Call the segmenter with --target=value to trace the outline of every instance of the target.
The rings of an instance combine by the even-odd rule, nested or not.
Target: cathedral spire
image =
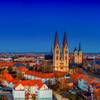
[[[79,42],[79,47],[78,51],[82,51],[81,46],[81,42]]]
[[[74,52],[77,51],[77,47],[76,49],[75,47]]]
[[[58,33],[59,32],[56,32],[54,44],[54,48],[55,47],[58,45],[59,45]]]
[[[67,39],[66,32],[64,32],[64,36],[63,43],[63,47],[68,46],[68,45]]]

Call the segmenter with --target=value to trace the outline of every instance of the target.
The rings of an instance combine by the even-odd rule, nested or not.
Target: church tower
[[[82,64],[83,60],[83,54],[81,48],[81,44],[79,42],[79,46],[78,51],[75,47],[74,54],[74,63],[77,64]]]
[[[78,64],[78,52],[76,48],[74,50],[74,63],[77,64]]]
[[[83,54],[81,48],[81,44],[79,42],[79,50],[78,51],[79,55],[78,60],[78,64],[82,64],[83,60]]]
[[[58,33],[56,31],[56,34],[54,44],[54,50],[53,61],[54,71],[56,71],[67,72],[69,69],[69,57],[68,44],[67,40],[66,33],[64,33],[63,45],[62,50],[62,54],[61,56],[60,50],[60,46],[58,37]]]
[[[54,54],[53,61],[53,65],[55,68],[54,69],[55,71],[59,70],[60,62],[60,46],[58,36],[58,32],[56,32],[54,44]]]
[[[68,44],[66,35],[66,31],[64,34],[63,43],[63,47],[62,51],[63,49],[62,53],[62,57],[64,69],[68,69],[69,63],[69,57]]]

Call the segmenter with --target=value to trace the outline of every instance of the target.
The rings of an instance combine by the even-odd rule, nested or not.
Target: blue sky
[[[45,0],[41,1],[39,0],[35,1],[31,0],[2,0],[4,1],[0,1],[0,52],[29,52],[33,51],[38,52],[49,52],[51,47],[53,44],[54,40],[55,32],[58,31],[59,35],[60,44],[62,44],[63,36],[63,34],[66,30],[69,46],[69,50],[72,51],[76,46],[77,48],[80,40],[81,42],[82,48],[84,52],[100,52],[100,44],[99,46],[100,40],[100,2],[97,0],[63,0],[59,1],[53,0]]]

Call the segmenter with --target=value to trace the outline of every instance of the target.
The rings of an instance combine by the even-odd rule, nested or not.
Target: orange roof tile
[[[14,62],[0,62],[0,67],[6,66],[11,67],[16,63]]]
[[[22,72],[27,72],[29,70],[24,66],[20,67],[19,66],[19,70]]]
[[[96,87],[100,87],[100,83],[96,83]]]
[[[23,80],[25,81],[21,81],[14,85],[16,86],[14,86],[15,88],[20,84],[22,84],[24,86],[31,86],[38,85],[40,89],[43,85],[42,80]]]
[[[94,92],[95,96],[100,96],[100,87],[98,90],[97,88]]]
[[[14,82],[14,78],[12,76],[6,72],[3,73],[3,78],[8,82]]]
[[[77,74],[72,74],[71,76],[74,80],[83,79],[89,84],[91,84],[95,83],[95,80],[90,79],[87,75],[76,73]]]
[[[26,74],[29,75],[30,75],[42,78],[53,78],[54,77],[54,73],[45,73],[37,72],[33,71],[35,72],[31,71],[27,71]]]
[[[35,72],[31,71],[27,71],[26,74],[26,75],[30,75],[42,78],[58,78],[66,76],[64,75],[68,73],[66,72],[60,72],[48,73],[44,73],[33,71]]]

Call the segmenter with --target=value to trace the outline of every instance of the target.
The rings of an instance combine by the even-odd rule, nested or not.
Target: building
[[[68,44],[66,36],[66,32],[64,33],[63,46],[62,50],[62,54],[61,56],[60,50],[60,46],[58,36],[58,32],[56,32],[56,34],[54,44],[54,52],[53,61],[54,71],[60,71],[64,72],[68,71],[69,67],[69,57]]]
[[[43,84],[42,80],[23,80],[25,81],[21,81],[16,84],[15,84],[13,92],[14,97],[18,98],[18,99],[22,100],[26,100],[24,99],[25,97],[26,99],[27,100],[33,100],[33,97],[37,97],[38,95],[38,99],[39,97],[40,99],[42,94],[43,98],[47,97],[47,93],[48,95],[49,94],[48,96],[48,99],[49,97],[52,98],[52,94],[52,90],[49,90],[46,84]],[[49,93],[51,92],[51,94],[50,94]],[[22,92],[22,96],[21,94]],[[19,98],[17,97],[19,96]],[[44,93],[46,94],[43,94]]]
[[[74,63],[77,64],[82,64],[83,60],[83,55],[80,44],[79,45],[79,49],[75,48],[74,51]]]
[[[12,94],[13,92],[13,96],[14,100],[25,100],[25,91],[23,90],[19,91],[15,90],[13,90]]]
[[[52,100],[53,98],[53,94],[52,90],[48,89],[49,90],[40,90],[37,97],[37,100]]]

